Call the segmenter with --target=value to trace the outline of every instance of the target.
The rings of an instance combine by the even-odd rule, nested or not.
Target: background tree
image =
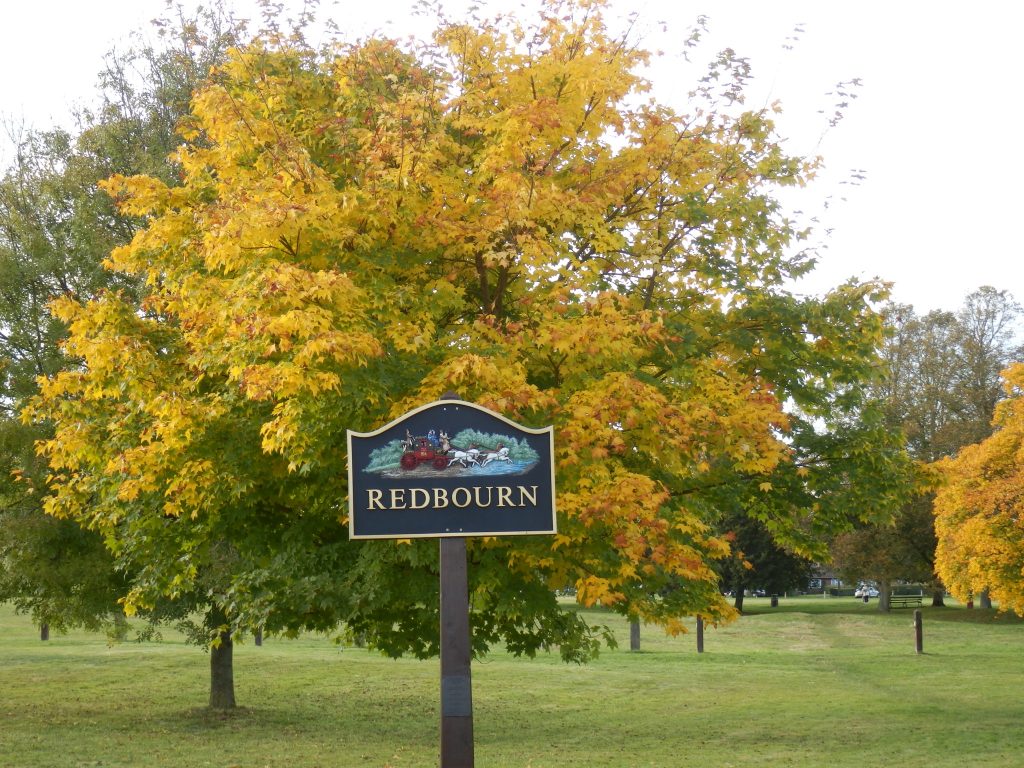
[[[832,546],[833,561],[845,582],[876,581],[879,591],[879,610],[888,611],[893,584],[905,581],[927,584],[935,582],[934,561],[934,529],[930,496],[919,496],[905,504],[891,525],[863,525],[838,536]]]
[[[887,402],[889,422],[902,426],[907,436],[909,449],[920,461],[929,462],[954,454],[962,447],[989,435],[995,405],[1002,395],[1000,372],[1021,353],[1019,338],[1021,307],[1008,292],[984,286],[966,297],[962,308],[956,313],[934,311],[919,317],[910,306],[892,306],[886,312],[894,331],[883,352],[891,372],[882,391]]]
[[[956,369],[958,386],[964,394],[960,414],[960,442],[957,449],[964,445],[979,442],[991,434],[996,405],[1004,396],[1001,373],[1010,363],[1024,358],[1024,339],[1022,321],[1024,309],[1007,291],[1001,291],[984,285],[966,298],[964,306],[958,314],[957,363]],[[942,455],[952,455],[956,451],[949,451]]]
[[[993,433],[979,443],[967,446],[955,457],[942,459],[938,465],[946,482],[938,490],[935,501],[936,530],[938,536],[937,569],[944,582],[959,599],[966,600],[987,590],[1002,608],[1024,616],[1024,538],[1021,534],[1021,514],[1024,509],[1024,463],[1021,458],[1024,447],[1024,364],[1017,363],[1004,372],[1007,399],[997,404]]]
[[[141,222],[121,215],[97,183],[115,173],[149,173],[171,182],[177,171],[168,156],[176,144],[174,122],[187,112],[191,92],[241,29],[216,7],[190,18],[162,21],[163,46],[145,43],[107,56],[96,106],[78,114],[79,131],[30,131],[16,137],[16,153],[0,184],[0,464],[0,599],[10,600],[44,627],[97,626],[124,618],[118,602],[127,589],[128,576],[118,570],[99,533],[70,520],[43,515],[41,505],[46,469],[33,452],[33,443],[52,434],[47,424],[23,424],[17,415],[23,403],[37,392],[37,377],[52,376],[69,362],[58,347],[66,326],[48,312],[48,304],[59,296],[84,300],[115,289],[130,302],[137,301],[138,286],[134,280],[101,267],[113,247],[129,241]]]
[[[891,331],[882,350],[889,374],[880,382],[879,396],[884,399],[887,424],[905,434],[909,453],[924,465],[955,454],[961,447],[989,433],[992,416],[1000,391],[999,371],[1021,353],[1014,335],[1019,326],[1021,307],[1007,292],[984,286],[968,296],[958,313],[935,311],[919,317],[909,305],[888,306],[886,314]],[[880,530],[862,528],[842,535],[834,551],[840,570],[855,579],[873,579],[883,584],[896,580],[919,582],[933,587],[933,605],[941,605],[945,587],[934,573],[936,540],[932,512],[932,495],[925,482],[920,496],[907,502],[893,524]]]
[[[878,286],[845,285],[822,299],[796,299],[784,286],[810,263],[795,247],[803,236],[772,195],[780,185],[803,183],[814,164],[784,155],[768,114],[740,108],[746,63],[727,53],[718,58],[687,116],[641,97],[647,85],[636,73],[648,54],[605,28],[599,2],[553,3],[529,27],[514,19],[441,22],[432,44],[407,52],[388,41],[368,40],[319,55],[296,38],[269,35],[232,53],[194,98],[175,160],[183,172],[177,187],[150,176],[116,176],[105,185],[127,217],[145,217],[146,227],[107,260],[108,268],[143,286],[141,301],[111,289],[88,301],[60,300],[55,313],[71,330],[64,351],[82,364],[48,379],[26,416],[55,427],[43,450],[52,474],[46,510],[98,529],[131,579],[128,610],[153,610],[164,600],[203,595],[222,635],[259,625],[276,632],[330,626],[339,619],[386,653],[437,653],[437,544],[422,541],[350,543],[345,535],[345,427],[366,431],[449,389],[526,424],[555,424],[560,520],[558,536],[470,540],[473,644],[478,653],[501,639],[516,654],[555,644],[566,659],[582,660],[594,652],[601,632],[556,603],[553,589],[573,585],[581,603],[604,605],[677,633],[688,613],[724,621],[734,614],[719,592],[714,563],[730,551],[718,527],[728,489],[742,489],[747,508],[780,541],[808,549],[855,516],[886,518],[905,484],[899,450],[884,440],[859,387],[872,372],[881,325],[872,308]],[[839,500],[872,491],[871,503],[843,506]],[[850,483],[873,463],[873,487]]]
[[[722,563],[722,585],[733,594],[733,607],[742,613],[746,590],[761,590],[769,594],[780,594],[792,589],[805,589],[811,575],[813,560],[795,554],[780,547],[762,522],[745,516],[740,516],[730,521],[733,525],[730,540],[732,547],[731,556]]]

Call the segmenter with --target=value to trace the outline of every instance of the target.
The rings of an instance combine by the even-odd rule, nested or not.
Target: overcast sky
[[[680,43],[699,14],[708,15],[711,32],[693,59],[705,63],[719,48],[730,47],[751,60],[755,72],[747,105],[758,106],[780,99],[785,111],[778,122],[791,152],[824,156],[827,171],[789,204],[821,219],[817,235],[828,245],[817,270],[799,289],[818,293],[851,277],[880,277],[894,283],[894,299],[914,305],[918,312],[958,308],[967,294],[981,285],[993,285],[1024,301],[1024,249],[1016,229],[1024,214],[1019,187],[1024,174],[1024,155],[1018,146],[1024,109],[1019,35],[1024,26],[1024,3],[994,0],[976,0],[972,3],[913,0],[844,2],[840,0],[666,0],[659,2],[612,0],[612,13],[622,16],[634,8],[641,14],[637,29],[649,47],[666,53],[652,73],[657,96],[680,106],[699,71],[682,61]],[[89,103],[104,52],[127,45],[129,34],[163,12],[166,0],[28,0],[4,3],[0,18],[0,116],[38,128],[66,122],[72,103]],[[410,13],[415,0],[323,0],[319,11],[355,36],[378,30],[394,37],[430,30],[430,24]],[[857,77],[862,83],[841,124],[829,131],[822,110],[830,111],[834,98],[826,95],[836,83]],[[518,0],[479,0],[482,7],[517,9]],[[255,17],[253,0],[237,0],[231,5]],[[0,160],[6,165],[10,146],[0,144]],[[467,0],[450,0],[448,8],[464,7]],[[286,8],[300,7],[300,0],[284,0]]]

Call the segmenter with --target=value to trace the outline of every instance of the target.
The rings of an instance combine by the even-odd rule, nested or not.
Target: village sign
[[[441,400],[415,409],[376,431],[365,433],[348,431],[349,481],[349,534],[352,539],[518,535],[556,532],[552,427],[537,429],[525,428],[486,408],[460,400]]]

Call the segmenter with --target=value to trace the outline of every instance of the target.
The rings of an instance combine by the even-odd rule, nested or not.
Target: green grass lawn
[[[629,653],[627,625],[610,614],[587,612],[615,629],[621,646],[586,666],[565,666],[553,656],[523,661],[498,653],[473,664],[476,766],[528,768],[659,766],[857,766],[1020,766],[1024,761],[1024,626],[1016,619],[956,606],[924,610],[924,655],[915,654],[912,609],[883,614],[853,598],[787,597],[773,610],[766,600],[747,600],[748,614],[730,626],[705,631],[705,654],[696,654],[693,634],[670,639],[654,628],[644,628],[641,653]],[[439,677],[438,661],[391,661],[366,650],[342,649],[317,635],[235,647],[235,680],[240,709],[224,716],[207,712],[208,656],[169,631],[160,643],[108,645],[102,636],[76,632],[42,643],[27,619],[0,605],[0,767],[94,766],[215,767],[433,766],[437,764]]]

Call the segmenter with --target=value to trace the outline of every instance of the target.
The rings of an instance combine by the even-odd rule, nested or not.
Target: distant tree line
[[[933,605],[942,605],[947,586],[939,574],[943,569],[936,560],[935,493],[948,480],[935,472],[936,462],[956,456],[963,448],[987,439],[997,427],[993,422],[999,402],[1006,397],[1001,374],[1013,363],[1024,360],[1024,315],[1020,304],[1008,292],[985,285],[967,296],[958,312],[933,311],[920,315],[909,305],[889,305],[885,312],[889,331],[882,349],[885,371],[876,391],[885,404],[885,420],[890,429],[903,433],[908,450],[929,477],[923,478],[922,491],[903,505],[893,522],[882,525],[861,525],[837,537],[831,550],[836,565],[849,581],[870,580],[879,583],[881,609],[887,610],[890,587],[899,582],[926,585],[933,593]],[[990,604],[987,589],[980,589],[976,596],[981,605]]]

